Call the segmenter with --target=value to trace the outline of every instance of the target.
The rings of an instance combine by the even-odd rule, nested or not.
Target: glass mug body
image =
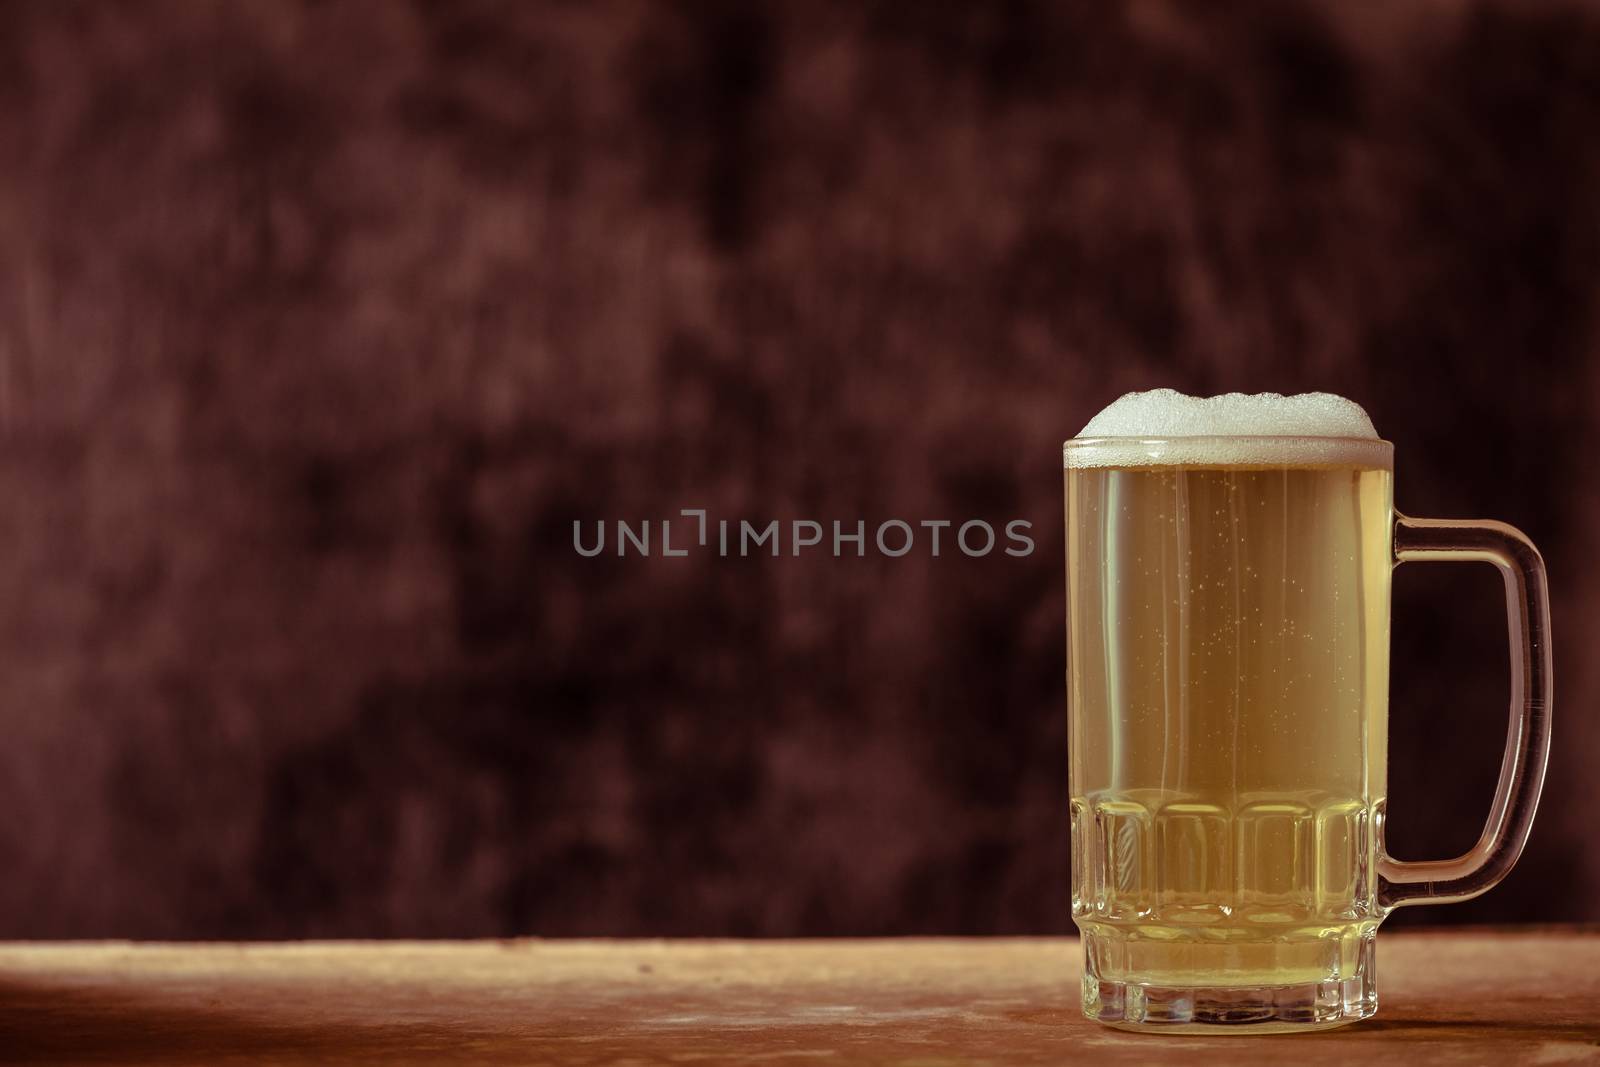
[[[1077,439],[1066,446],[1072,910],[1084,947],[1083,1008],[1089,1017],[1126,1028],[1207,1031],[1246,1023],[1250,1032],[1314,1028],[1350,1022],[1376,1013],[1374,936],[1388,908],[1381,837],[1386,794],[1390,591],[1396,555],[1392,446],[1385,441],[1312,438]]]

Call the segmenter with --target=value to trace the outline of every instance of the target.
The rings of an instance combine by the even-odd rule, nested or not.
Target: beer
[[[1370,1017],[1377,1009],[1374,945],[1377,925],[1398,905],[1466,900],[1497,884],[1517,860],[1533,822],[1549,747],[1551,660],[1547,580],[1537,550],[1523,534],[1500,522],[1401,517],[1392,509],[1392,451],[1356,403],[1328,395],[1191,398],[1165,390],[1122,397],[1064,448],[1068,569],[1070,761],[1073,915],[1082,935],[1084,1014],[1111,1025],[1184,1031],[1247,1023],[1255,1033],[1323,1027]],[[1396,562],[1492,562],[1504,573],[1511,660],[1511,730],[1493,805],[1478,844],[1459,857],[1419,862],[1398,861],[1384,850],[1390,578]]]
[[[1108,988],[1125,997],[1129,987],[1275,988],[1341,981],[1361,971],[1378,919],[1374,822],[1381,812],[1385,790],[1392,477],[1384,442],[1262,438],[1214,442],[1199,437],[1140,449],[1115,442],[1072,442],[1065,477],[1068,542],[1070,761],[1074,918],[1086,939],[1085,1004]]]

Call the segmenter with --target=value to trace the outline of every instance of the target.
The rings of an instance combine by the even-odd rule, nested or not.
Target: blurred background
[[[1593,459],[1600,441],[1600,11],[1559,3],[1080,4],[156,2],[0,4],[0,871],[0,936],[788,935],[1070,931],[1060,441],[1127,389],[1336,391],[1358,399],[1397,448],[1397,504],[1411,514],[1504,518],[1539,542],[1551,570],[1557,667],[1557,745],[1533,843],[1506,884],[1472,904],[1400,912],[1396,924],[1600,920],[1600,844],[1595,844],[1600,510]],[[1505,731],[1507,674],[1500,582],[1492,568],[1402,568],[1395,586],[1391,846],[1407,859],[1452,855],[1474,842],[1491,799]],[[1039,547],[1030,557],[579,558],[572,520],[668,518],[686,506],[731,518],[1027,518]]]

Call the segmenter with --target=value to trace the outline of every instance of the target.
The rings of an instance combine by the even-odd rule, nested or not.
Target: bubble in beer
[[[1169,388],[1126,394],[1095,415],[1065,450],[1067,467],[1179,465],[1233,466],[1284,463],[1389,467],[1392,447],[1380,439],[1367,413],[1353,400],[1325,392],[1294,395],[1233,393],[1212,397],[1192,397]]]

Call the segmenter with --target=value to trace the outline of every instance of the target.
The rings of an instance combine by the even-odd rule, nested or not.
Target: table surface
[[[1208,1062],[1235,1064],[1393,1062],[1398,1056],[1429,1064],[1600,1062],[1600,930],[1551,930],[1379,935],[1380,1011],[1377,1019],[1330,1031],[1292,1036],[1150,1036],[1122,1033],[1083,1020],[1078,1007],[1079,949],[1071,939],[766,941],[549,941],[236,944],[0,944],[0,1064],[428,1063],[530,1064],[807,1063],[936,1065]]]

